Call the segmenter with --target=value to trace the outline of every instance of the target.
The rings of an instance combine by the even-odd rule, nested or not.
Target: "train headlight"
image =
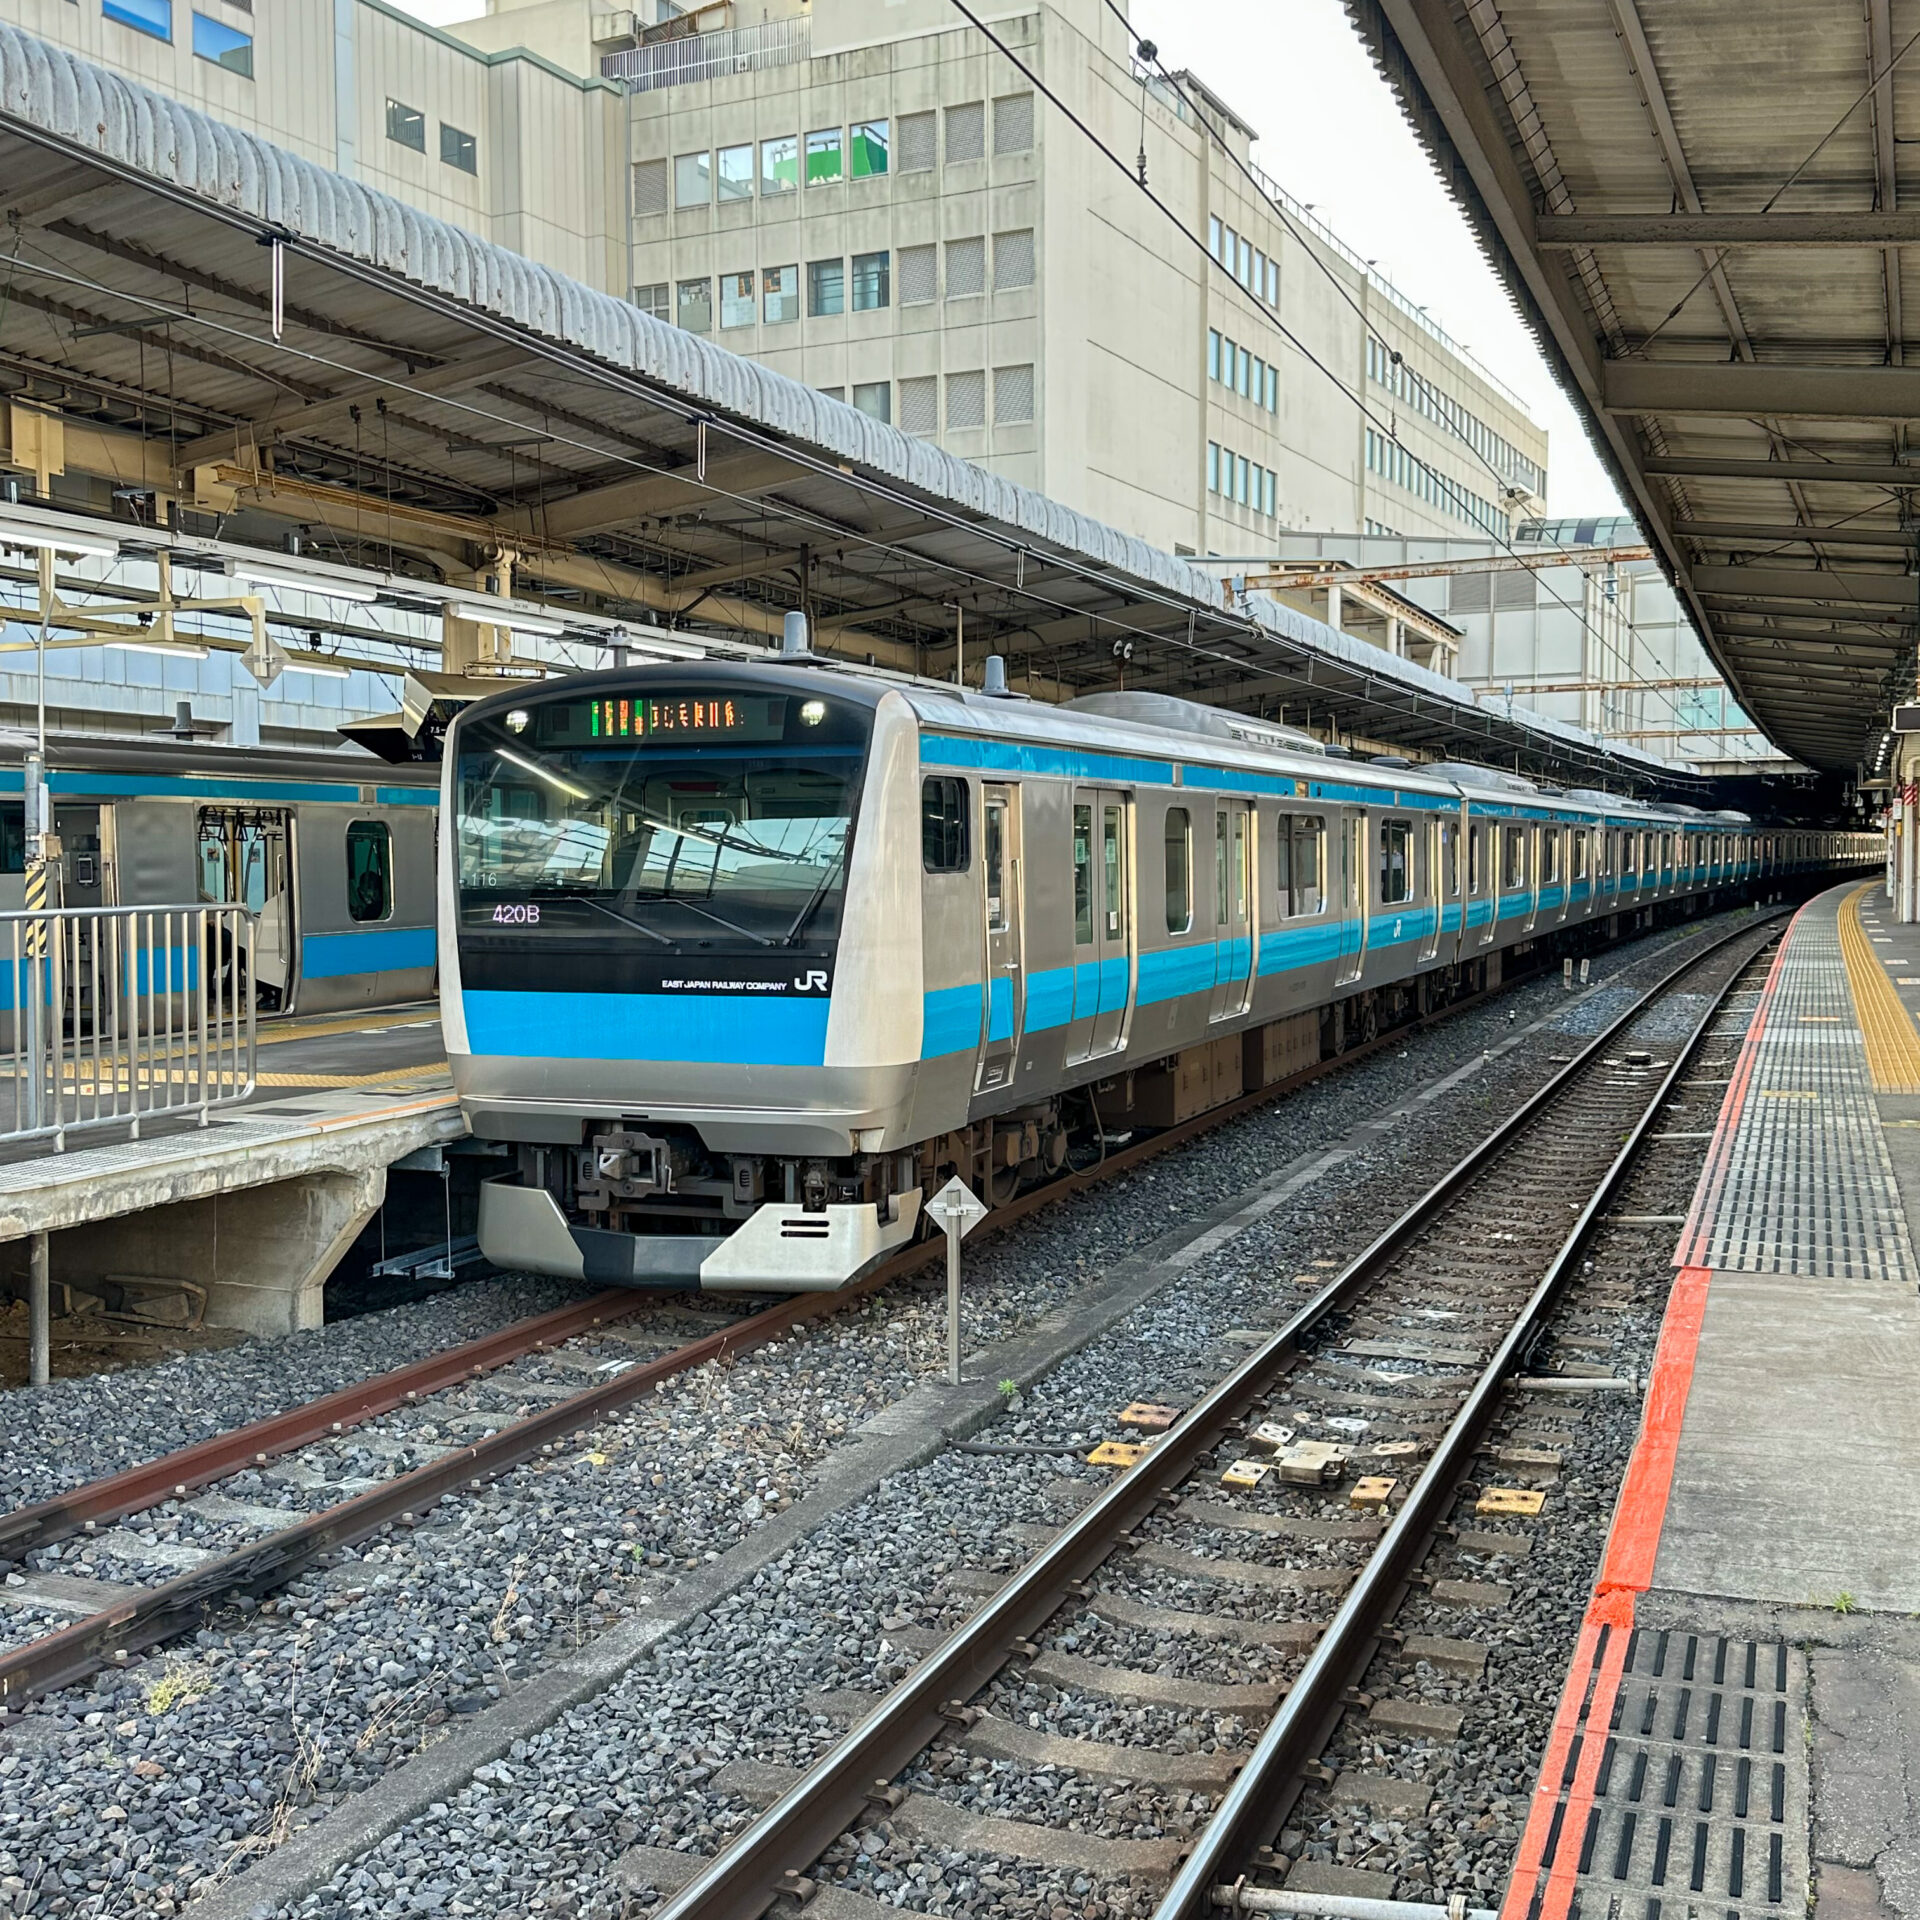
[[[803,725],[818,726],[826,717],[826,707],[824,702],[817,699],[807,701],[801,708],[799,716]]]
[[[509,730],[517,735],[523,733],[529,723],[530,716],[527,710],[517,709],[509,712],[506,718],[506,724]]]

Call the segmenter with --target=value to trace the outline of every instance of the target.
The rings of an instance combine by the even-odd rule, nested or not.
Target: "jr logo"
[[[825,969],[810,969],[803,975],[796,976],[794,982],[796,989],[803,992],[826,991],[828,984],[828,975]]]

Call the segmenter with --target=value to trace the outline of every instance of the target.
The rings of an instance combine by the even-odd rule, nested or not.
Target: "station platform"
[[[1920,927],[1896,924],[1879,880],[1829,889],[1798,912],[1772,966],[1731,1078],[1675,1258],[1677,1273],[1646,1394],[1642,1424],[1561,1700],[1501,1916],[1509,1920],[1731,1920],[1818,1910],[1832,1920],[1920,1916],[1920,1239]]]
[[[320,1325],[325,1279],[337,1259],[386,1196],[389,1169],[466,1134],[448,1073],[436,1006],[428,1004],[325,1017],[263,1021],[259,1029],[256,1082],[251,1098],[212,1110],[204,1126],[191,1111],[146,1117],[137,1136],[125,1125],[70,1133],[63,1152],[43,1138],[0,1146],[0,1273],[22,1274],[29,1237],[47,1232],[54,1284],[88,1291],[90,1280],[149,1281],[191,1276],[204,1297],[205,1324],[249,1333],[283,1333]]]

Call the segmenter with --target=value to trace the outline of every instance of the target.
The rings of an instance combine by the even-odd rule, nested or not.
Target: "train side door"
[[[985,938],[983,1031],[975,1086],[980,1092],[1009,1083],[1024,1026],[1019,788],[989,784],[982,789],[982,827]]]
[[[1342,916],[1341,949],[1342,959],[1335,985],[1348,985],[1358,980],[1364,970],[1368,929],[1367,888],[1365,884],[1367,857],[1367,816],[1362,811],[1343,818],[1340,842],[1340,909]]]
[[[1125,1040],[1132,976],[1132,869],[1129,801],[1124,793],[1108,789],[1076,788],[1071,801],[1072,908],[1074,931],[1073,1002],[1066,1057],[1071,1064],[1120,1050]]]
[[[254,987],[262,1010],[286,1010],[291,1004],[294,981],[295,931],[293,922],[291,821],[287,809],[209,807],[198,810],[197,843],[201,898],[209,902],[239,904],[252,908],[258,916],[254,950]]]
[[[1210,1017],[1216,1020],[1245,1014],[1250,1004],[1253,969],[1253,947],[1251,914],[1253,819],[1251,804],[1245,801],[1227,800],[1215,803],[1215,965]]]
[[[1533,932],[1538,918],[1541,888],[1542,832],[1536,825],[1518,829],[1521,836],[1522,858],[1525,864],[1520,881],[1526,891],[1524,931]]]
[[[1449,889],[1447,870],[1451,852],[1451,827],[1437,818],[1430,818],[1426,830],[1427,854],[1425,863],[1428,901],[1426,909],[1432,915],[1419,951],[1421,962],[1428,962],[1437,957],[1444,926]]]

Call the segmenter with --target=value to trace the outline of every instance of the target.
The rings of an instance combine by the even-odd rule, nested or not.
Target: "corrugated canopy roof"
[[[1891,17],[1892,0],[1844,10],[1783,0],[1705,0],[1657,8],[1637,0],[1346,0],[1348,12],[1573,394],[1709,646],[1749,712],[1783,750],[1820,769],[1853,772],[1866,756],[1892,701],[1912,689],[1920,597],[1913,504],[1920,379],[1908,376],[1903,248],[1920,244],[1911,142],[1920,132],[1920,53],[1907,50],[1920,16]]]
[[[516,591],[733,637],[776,634],[787,607],[808,606],[819,649],[915,671],[951,672],[957,607],[965,610],[967,658],[995,649],[1038,691],[1069,695],[1121,681],[1298,721],[1309,716],[1379,740],[1491,759],[1550,777],[1676,786],[1662,764],[1546,718],[1479,708],[1462,687],[1261,598],[1233,605],[1201,570],[586,286],[0,25],[0,203],[14,229],[0,297],[0,392],[63,416],[68,470],[113,476],[129,494],[178,493],[227,538],[273,545],[298,526],[318,551],[351,562],[469,585],[510,554]],[[277,323],[272,281],[276,251],[285,271]]]

